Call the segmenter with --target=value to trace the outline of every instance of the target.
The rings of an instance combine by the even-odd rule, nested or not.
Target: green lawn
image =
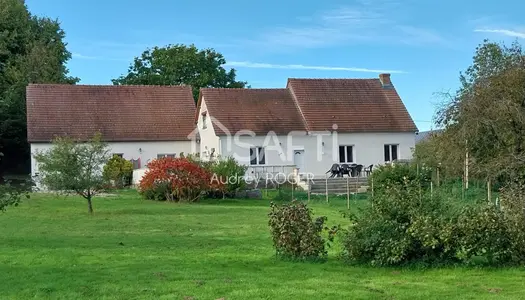
[[[12,208],[0,216],[0,299],[262,299],[515,299],[523,299],[525,271],[521,269],[441,269],[427,270],[387,269],[349,266],[336,259],[338,249],[332,249],[327,263],[297,263],[275,260],[267,225],[268,201],[260,200],[226,201],[208,201],[198,204],[177,204],[143,201],[134,192],[126,192],[113,197],[98,198],[94,200],[95,216],[88,216],[86,203],[81,198],[35,195],[17,208]],[[330,224],[347,224],[338,212],[346,207],[343,199],[331,204],[319,202],[312,205],[315,213],[328,216]],[[362,200],[352,203],[353,207],[366,203]]]

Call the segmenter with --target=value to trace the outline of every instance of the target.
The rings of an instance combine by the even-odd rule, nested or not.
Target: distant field
[[[337,259],[338,247],[331,249],[328,263],[298,263],[279,261],[274,258],[267,222],[269,200],[209,200],[196,204],[178,204],[144,201],[134,192],[127,191],[112,197],[96,198],[94,202],[95,216],[88,216],[86,202],[76,197],[67,198],[50,195],[35,194],[18,208],[11,208],[4,214],[0,214],[0,299],[273,299],[522,299],[525,288],[525,269],[482,269],[452,268],[425,270],[391,269],[347,266]],[[348,225],[339,212],[347,208],[344,198],[331,199],[329,204],[317,199],[312,205],[315,214],[328,216],[329,225],[337,224]],[[366,205],[365,199],[351,202],[351,208]]]

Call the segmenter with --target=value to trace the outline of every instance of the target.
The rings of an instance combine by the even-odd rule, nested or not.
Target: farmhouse
[[[289,173],[297,168],[300,173],[307,173],[323,177],[333,164],[354,163],[367,167],[399,159],[411,159],[417,128],[392,83],[389,74],[380,74],[379,78],[367,79],[289,79],[285,89],[223,89],[211,88],[201,89],[195,119],[200,137],[200,149],[201,157],[208,159],[218,156],[232,156],[240,162],[249,166],[248,173],[271,173],[280,172]]]
[[[133,161],[135,169],[142,168],[151,160],[164,156],[178,156],[181,152],[188,153],[197,149],[190,135],[194,128],[195,104],[190,86],[110,86],[88,85],[30,84],[27,88],[27,134],[32,154],[39,150],[49,149],[54,138],[58,136],[67,136],[82,141],[90,138],[98,131],[109,145],[111,152]],[[31,163],[33,177],[38,173],[38,167],[33,157]]]
[[[177,156],[181,153],[198,153],[205,160],[229,156],[248,166],[248,176],[272,173],[325,175],[333,164],[351,164],[362,165],[363,169],[399,159],[411,159],[417,128],[390,80],[390,74],[380,74],[378,78],[362,79],[289,79],[286,88],[252,89],[202,88],[196,108],[190,86],[117,86],[32,84],[27,87],[27,106],[28,138],[32,153],[49,148],[54,137],[67,136],[84,141],[99,131],[108,143],[112,152],[134,162],[135,169],[143,169],[150,160],[165,156]],[[32,176],[37,175],[38,167],[32,158]]]

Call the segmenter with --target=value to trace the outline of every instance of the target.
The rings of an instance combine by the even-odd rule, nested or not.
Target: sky
[[[111,80],[125,74],[132,60],[148,48],[173,44],[195,44],[199,49],[212,48],[223,54],[227,62],[226,68],[236,68],[238,80],[246,81],[254,88],[284,88],[288,78],[377,78],[380,73],[391,73],[392,81],[420,131],[436,128],[432,121],[437,105],[444,99],[442,94],[455,91],[459,84],[459,74],[471,64],[475,49],[484,39],[509,44],[514,41],[525,42],[525,0],[478,1],[471,0],[439,1],[415,0],[317,0],[215,1],[207,0],[191,1],[149,0],[25,0],[32,14],[60,20],[72,58],[68,63],[70,74],[81,79],[80,84],[111,84]]]

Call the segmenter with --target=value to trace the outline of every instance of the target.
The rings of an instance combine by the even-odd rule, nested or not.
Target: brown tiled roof
[[[56,136],[66,135],[76,139],[84,140],[93,136],[96,131],[100,131],[105,141],[164,141],[187,140],[187,135],[193,131],[194,125],[195,104],[192,95],[191,86],[117,86],[75,85],[41,84],[30,84],[27,88],[27,110],[28,142],[49,142]]]
[[[337,132],[416,132],[417,128],[401,99],[392,85],[384,87],[379,79],[292,79],[288,79],[288,86],[297,101],[309,131],[318,131],[333,130],[333,125],[337,124]]]
[[[277,134],[287,134],[291,131],[305,131],[304,123],[301,117],[293,99],[288,89],[251,89],[229,88],[203,88],[200,92],[198,107],[197,111],[200,111],[200,102],[204,99],[209,115],[222,124],[232,135],[241,130],[249,130],[254,132],[258,135],[266,135],[269,131],[273,131]],[[214,128],[217,135],[225,135],[224,131],[218,124],[214,123]]]

